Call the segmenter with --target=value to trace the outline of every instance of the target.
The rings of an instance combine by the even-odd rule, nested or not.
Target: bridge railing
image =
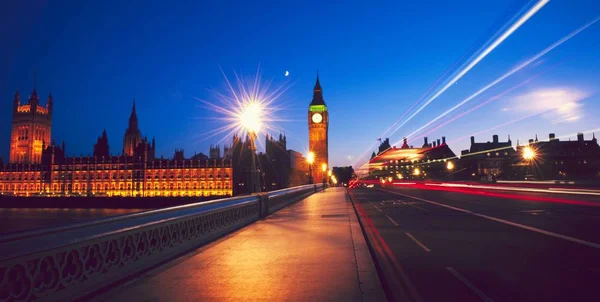
[[[24,301],[37,300],[60,301],[80,298],[187,252],[270,214],[323,188],[321,184],[297,187],[247,196],[236,197],[112,217],[87,222],[9,234],[0,237],[0,301]]]

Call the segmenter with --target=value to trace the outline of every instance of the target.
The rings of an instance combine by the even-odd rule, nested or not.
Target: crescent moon
[[[289,76],[289,71],[286,70],[285,75],[286,77]]]

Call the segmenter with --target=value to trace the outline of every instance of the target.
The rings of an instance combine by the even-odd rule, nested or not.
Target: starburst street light
[[[534,149],[528,146],[523,149],[523,153],[522,155],[525,160],[531,160],[535,159],[536,155],[536,153]]]
[[[312,167],[313,164],[315,160],[315,156],[314,152],[310,151],[307,155],[307,162],[309,166],[309,184],[313,184]]]
[[[230,81],[223,71],[222,71],[228,90],[224,92],[215,92],[216,98],[216,102],[195,98],[205,105],[208,110],[215,111],[219,116],[209,118],[224,122],[224,125],[202,134],[202,139],[208,139],[215,136],[223,135],[222,141],[233,135],[242,137],[246,135],[254,135],[258,136],[261,132],[275,131],[282,128],[276,123],[288,121],[278,113],[285,108],[281,101],[282,96],[289,87],[285,83],[279,87],[271,88],[270,82],[265,82],[261,80],[260,68],[253,77],[243,78],[235,74],[235,81]]]
[[[254,76],[246,81],[235,73],[236,81],[232,83],[222,71],[228,90],[224,93],[216,92],[216,103],[196,98],[200,102],[204,103],[208,109],[220,115],[220,116],[212,118],[224,122],[222,126],[201,135],[203,140],[219,135],[223,135],[219,143],[232,136],[242,137],[246,135],[249,139],[250,147],[252,155],[250,165],[246,171],[248,177],[246,185],[249,193],[259,192],[261,187],[260,182],[260,172],[256,164],[256,149],[255,141],[261,131],[265,132],[280,128],[273,124],[278,121],[286,121],[280,117],[276,118],[275,113],[283,108],[282,104],[274,107],[274,103],[280,99],[282,95],[288,88],[283,85],[271,90],[270,85],[261,81],[260,68]]]
[[[237,115],[238,115],[240,125],[249,133],[258,134],[260,131],[263,117],[262,116],[263,108],[262,110],[260,101],[250,100],[242,109]]]
[[[454,166],[453,162],[449,161],[448,161],[446,166],[447,170],[451,171],[452,170],[453,170],[455,166]]]

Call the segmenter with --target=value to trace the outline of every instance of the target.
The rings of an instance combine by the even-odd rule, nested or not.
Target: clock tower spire
[[[312,169],[313,176],[312,179],[316,182],[326,181],[327,175],[327,171],[323,172],[323,166],[330,170],[328,159],[328,133],[329,119],[327,107],[324,100],[318,73],[313,92],[313,97],[309,106],[308,115],[309,141],[309,151],[314,153],[315,155],[314,163]]]

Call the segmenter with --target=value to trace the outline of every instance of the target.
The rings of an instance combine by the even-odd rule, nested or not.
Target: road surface
[[[600,206],[599,196],[573,196],[574,203],[569,203],[570,196],[543,193],[511,192],[487,196],[485,191],[463,192],[406,187],[364,188],[349,190],[358,209],[362,208],[380,234],[383,241],[393,255],[397,270],[407,278],[403,283],[406,289],[414,291],[415,301],[600,301]],[[391,262],[382,264],[392,266]]]

